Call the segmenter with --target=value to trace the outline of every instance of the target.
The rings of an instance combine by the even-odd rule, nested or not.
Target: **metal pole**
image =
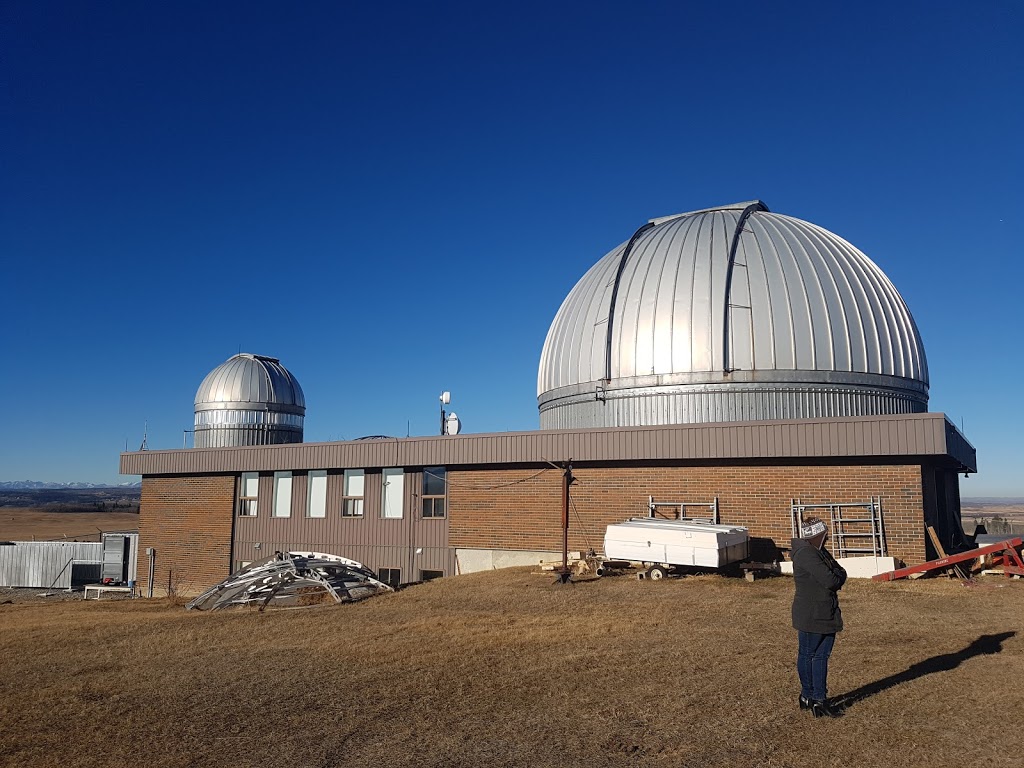
[[[563,531],[563,561],[561,571],[559,575],[558,583],[563,584],[570,583],[570,573],[568,565],[568,540],[569,518],[569,506],[570,502],[569,491],[571,485],[575,480],[572,474],[571,458],[566,464],[563,476],[562,533]]]
[[[151,547],[146,549],[149,557],[148,586],[148,597],[153,598],[153,584],[155,572],[155,555],[156,549]]]
[[[567,468],[563,476],[563,507],[562,511],[563,547],[563,572],[568,571],[568,539],[569,517],[569,484],[571,476],[571,468]]]

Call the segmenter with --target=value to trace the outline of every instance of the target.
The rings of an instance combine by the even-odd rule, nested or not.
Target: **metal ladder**
[[[791,500],[791,520],[794,539],[798,538],[805,511],[828,510],[830,522],[830,537],[832,554],[837,558],[858,555],[886,556],[886,544],[880,496],[872,496],[868,502],[812,504],[804,504],[798,499]]]
[[[653,518],[659,517],[657,507],[669,507],[677,509],[676,520],[706,519],[715,524],[720,524],[719,498],[715,496],[712,502],[673,502],[655,501],[654,496],[649,496],[648,505],[649,512],[648,517]],[[688,507],[696,507],[707,510],[710,514],[710,518],[694,518],[687,515]]]

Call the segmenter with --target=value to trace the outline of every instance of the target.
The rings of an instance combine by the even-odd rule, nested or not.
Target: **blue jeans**
[[[800,680],[802,696],[813,701],[824,701],[827,697],[827,683],[828,663],[835,641],[835,634],[821,634],[799,631],[799,647],[797,663],[797,668]]]

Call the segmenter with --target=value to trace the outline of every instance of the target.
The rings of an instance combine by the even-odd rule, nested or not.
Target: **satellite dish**
[[[451,393],[448,391],[443,391],[440,396],[440,401],[442,405],[446,405],[450,403],[451,399]]]
[[[453,412],[447,416],[446,423],[446,434],[451,435],[458,435],[461,429],[461,422],[457,415]]]

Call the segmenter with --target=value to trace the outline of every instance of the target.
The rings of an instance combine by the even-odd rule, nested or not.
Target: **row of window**
[[[446,471],[444,467],[426,467],[422,471],[421,512],[423,518],[444,518],[446,514]],[[385,468],[381,474],[381,505],[380,514],[381,518],[400,519],[404,515],[405,473],[402,468]],[[343,480],[343,493],[339,512],[342,517],[364,517],[365,473],[363,469],[345,469]],[[307,474],[307,495],[306,516],[312,518],[326,518],[328,510],[327,470],[310,470]],[[274,472],[271,517],[287,518],[291,516],[292,498],[292,473],[288,471]],[[259,472],[244,472],[241,477],[238,510],[239,516],[256,516],[258,512]]]

